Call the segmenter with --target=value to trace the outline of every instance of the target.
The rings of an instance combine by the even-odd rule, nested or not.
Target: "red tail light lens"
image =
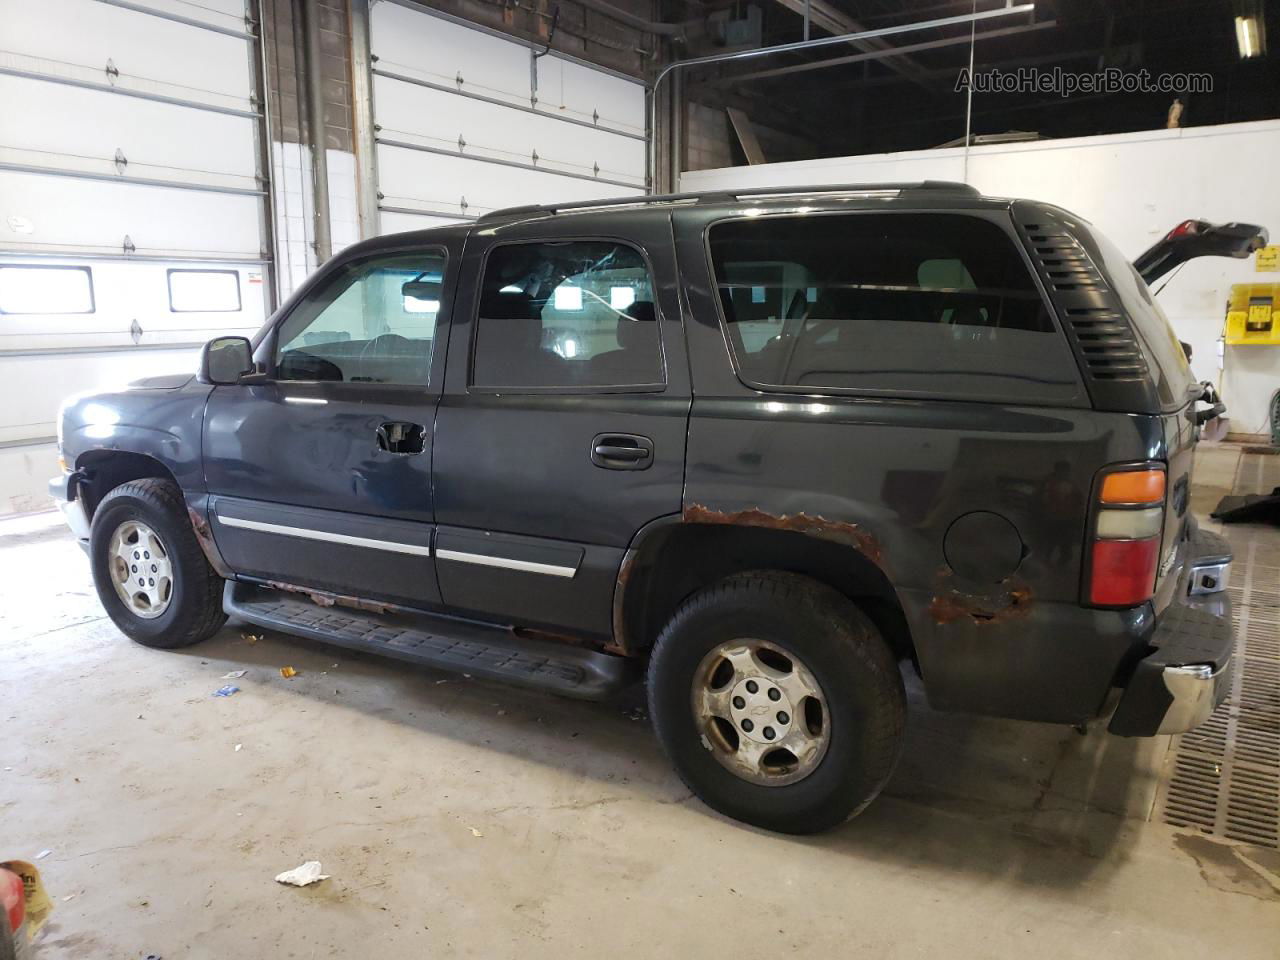
[[[1145,602],[1153,596],[1158,570],[1166,495],[1165,470],[1162,464],[1152,463],[1106,470],[1096,485],[1097,499],[1094,512],[1087,595],[1089,604],[1112,607],[1131,607]]]
[[[1097,541],[1093,544],[1090,602],[1102,606],[1134,606],[1150,599],[1154,591],[1160,543],[1159,537],[1141,540]]]

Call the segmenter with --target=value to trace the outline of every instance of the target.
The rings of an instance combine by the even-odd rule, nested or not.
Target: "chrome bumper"
[[[1229,656],[1226,662],[1215,668],[1205,664],[1166,667],[1163,671],[1163,683],[1172,699],[1157,730],[1157,734],[1175,734],[1189,731],[1207,720],[1217,706],[1225,697],[1231,674],[1232,660]]]

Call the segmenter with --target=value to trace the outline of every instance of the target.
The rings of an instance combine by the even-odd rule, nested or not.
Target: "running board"
[[[426,666],[519,685],[583,700],[601,700],[621,689],[637,677],[634,663],[624,658],[557,643],[517,637],[510,630],[424,614],[376,613],[339,606],[322,607],[299,595],[230,580],[224,589],[224,612],[257,626]]]

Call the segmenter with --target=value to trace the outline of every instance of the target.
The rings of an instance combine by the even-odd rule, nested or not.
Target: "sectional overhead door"
[[[380,231],[386,233],[472,219],[499,207],[644,194],[646,185],[645,86],[611,72],[529,46],[399,0],[376,0],[372,7],[370,37]]]
[[[0,289],[0,514],[40,507],[43,481],[54,472],[55,413],[65,395],[154,374],[194,369],[199,344],[219,332],[249,333],[262,323],[271,285],[271,241],[261,136],[260,59],[256,19],[243,0],[0,0]]]

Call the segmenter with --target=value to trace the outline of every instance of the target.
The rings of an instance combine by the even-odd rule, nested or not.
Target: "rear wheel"
[[[764,571],[733,576],[690,597],[673,616],[656,644],[649,668],[650,711],[659,737],[683,780],[705,803],[735,819],[787,833],[813,833],[837,825],[863,809],[882,789],[897,761],[905,719],[905,695],[895,659],[869,619],[843,595],[824,585],[798,575]]]
[[[226,620],[221,604],[222,580],[214,573],[196,540],[181,491],[169,480],[150,478],[128,482],[106,494],[95,512],[90,536],[90,555],[96,590],[107,613],[120,630],[138,642],[151,647],[174,648],[193,644],[215,633]]]

